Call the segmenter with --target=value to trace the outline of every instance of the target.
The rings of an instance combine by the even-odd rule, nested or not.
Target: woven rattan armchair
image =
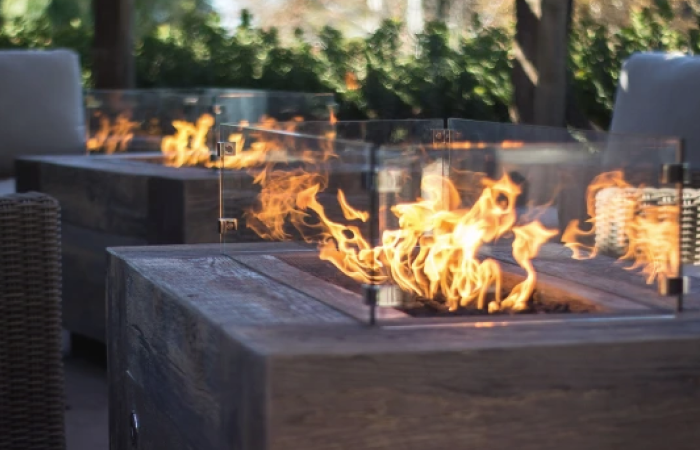
[[[27,449],[55,450],[65,448],[64,421],[64,380],[61,349],[61,263],[59,207],[57,201],[43,194],[29,193],[0,196],[0,449],[22,450]]]

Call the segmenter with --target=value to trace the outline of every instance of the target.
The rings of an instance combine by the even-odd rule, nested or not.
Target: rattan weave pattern
[[[619,257],[627,251],[628,241],[625,232],[625,225],[642,211],[645,206],[678,205],[677,190],[670,188],[630,188],[624,189],[612,187],[600,190],[595,197],[595,239],[598,250],[606,254]],[[698,227],[700,198],[700,190],[691,188],[683,188],[683,196],[678,217],[681,236],[681,254],[683,263],[700,265],[700,254],[699,250],[700,231]]]
[[[0,197],[0,449],[16,450],[31,449],[52,450],[65,448],[64,423],[64,379],[61,352],[61,276],[60,213],[58,202],[45,194],[27,193]]]

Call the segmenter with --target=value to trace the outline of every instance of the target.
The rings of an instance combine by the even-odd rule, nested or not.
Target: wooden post
[[[133,0],[93,0],[92,4],[94,19],[93,62],[93,73],[96,89],[126,89],[135,87],[133,44]]]
[[[516,0],[516,16],[517,22],[515,44],[515,64],[513,72],[515,118],[524,123],[553,126],[564,126],[566,122],[567,74],[566,69],[567,53],[568,20],[570,13],[570,2],[558,0]]]

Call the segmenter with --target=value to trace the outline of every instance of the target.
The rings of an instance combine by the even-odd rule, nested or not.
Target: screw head
[[[138,444],[139,424],[138,416],[135,411],[132,411],[130,415],[130,438],[131,444],[133,448],[137,448]]]

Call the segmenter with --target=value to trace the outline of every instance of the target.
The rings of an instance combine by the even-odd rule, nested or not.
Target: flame
[[[337,201],[346,223],[331,220],[318,197],[328,185],[328,176],[319,165],[319,152],[301,152],[297,159],[307,165],[289,170],[274,170],[274,162],[285,162],[284,142],[280,141],[255,142],[250,150],[236,155],[230,164],[239,168],[264,166],[255,173],[255,182],[262,187],[257,206],[245,212],[246,224],[261,237],[272,240],[291,239],[289,224],[307,241],[318,245],[320,258],[330,262],[346,275],[362,283],[373,284],[394,283],[404,291],[428,299],[441,299],[450,310],[465,307],[494,311],[520,311],[526,309],[536,284],[536,273],[531,262],[545,242],[557,234],[556,230],[549,230],[536,220],[522,225],[518,224],[515,206],[521,188],[506,175],[498,180],[483,179],[483,190],[474,205],[468,208],[462,205],[458,191],[449,178],[436,174],[425,175],[422,180],[423,197],[414,202],[400,203],[391,208],[399,227],[385,230],[375,246],[367,240],[358,223],[369,220],[369,213],[351,207],[342,188],[337,191]],[[526,272],[526,279],[515,287],[505,298],[501,298],[501,267],[495,259],[478,257],[482,246],[501,238],[511,238],[514,258]],[[334,156],[330,147],[322,153],[326,160]],[[278,157],[269,158],[275,152],[281,152]]]
[[[524,143],[519,141],[513,141],[505,140],[498,144],[492,144],[484,142],[472,142],[468,141],[460,142],[454,142],[446,144],[439,143],[438,145],[441,147],[446,147],[447,149],[456,150],[483,149],[488,147],[493,146],[504,149],[510,149],[523,147]]]
[[[643,200],[644,186],[634,187],[625,180],[622,171],[605,172],[597,177],[590,183],[586,193],[587,211],[590,218],[587,222],[591,224],[590,230],[585,231],[580,228],[577,220],[572,221],[567,227],[562,236],[562,243],[571,250],[573,259],[589,259],[595,257],[599,251],[597,245],[583,245],[580,240],[596,233],[596,216],[603,211],[596,211],[596,199],[606,192],[612,194],[615,201],[612,206],[616,211],[620,212],[620,220],[616,221],[617,226],[621,228],[618,233],[627,242],[623,242],[624,252],[619,261],[631,260],[632,264],[627,270],[640,270],[645,277],[647,284],[651,284],[656,280],[663,280],[678,273],[680,261],[679,248],[679,224],[680,210],[678,204],[644,204]]]
[[[359,89],[359,84],[356,75],[352,72],[348,71],[345,75],[344,79],[346,87],[347,90],[352,91]]]
[[[352,207],[343,189],[337,189],[336,200],[344,221],[333,220],[327,211],[328,168],[323,164],[335,156],[331,142],[319,151],[289,152],[284,136],[250,143],[246,151],[238,152],[226,162],[225,167],[248,169],[261,189],[257,205],[245,211],[246,225],[262,237],[271,240],[289,240],[294,229],[307,242],[317,244],[320,258],[330,262],[344,274],[361,283],[398,285],[403,291],[417,297],[444,303],[447,309],[476,308],[493,313],[527,310],[538,279],[533,263],[543,245],[559,233],[542,225],[536,214],[516,215],[516,200],[521,192],[520,186],[507,175],[495,180],[480,175],[481,190],[466,204],[460,189],[448,178],[439,173],[422,172],[421,197],[414,201],[398,202],[389,211],[397,225],[386,228],[374,242],[363,234],[363,226],[370,218],[369,213]],[[640,194],[624,200],[638,206],[640,212],[625,219],[624,231],[629,243],[621,260],[633,260],[630,270],[640,269],[649,284],[678,270],[678,207],[673,205],[640,205]],[[514,260],[525,272],[525,278],[503,297],[502,267],[497,260],[483,256],[483,247],[498,240],[510,243]],[[589,223],[595,223],[596,197],[605,189],[629,189],[641,193],[641,188],[634,188],[624,180],[622,172],[608,172],[600,175],[588,186],[586,194]],[[598,248],[580,243],[580,238],[592,235],[596,230],[580,230],[578,221],[571,221],[560,239],[571,250],[573,259],[588,259],[596,256]],[[299,163],[290,170],[279,169],[277,164]],[[236,134],[236,145],[245,144],[242,136]],[[523,143],[503,143],[516,148]],[[468,148],[464,142],[457,148]]]
[[[134,135],[133,131],[139,124],[131,121],[124,115],[120,113],[112,124],[109,118],[101,115],[98,113],[97,117],[99,117],[100,127],[93,136],[87,139],[86,145],[89,152],[97,152],[101,151],[106,154],[111,154],[126,151]]]
[[[207,138],[211,129],[215,122],[214,116],[208,114],[203,114],[194,124],[184,121],[177,120],[172,123],[176,131],[174,135],[164,137],[161,142],[161,152],[166,156],[166,165],[177,167],[194,165],[207,164],[210,162],[211,151],[207,144]]]
[[[195,166],[233,168],[238,169],[255,165],[254,161],[260,161],[261,153],[251,158],[251,154],[245,155],[241,158],[229,158],[224,160],[224,165],[211,160],[212,151],[208,144],[211,130],[215,123],[214,117],[209,114],[202,114],[195,123],[184,121],[173,121],[173,127],[177,130],[174,134],[163,138],[161,142],[161,151],[165,158],[165,164],[172,167]],[[287,131],[294,131],[297,124],[305,120],[300,116],[293,117],[290,122],[281,124],[273,118],[263,115],[254,126],[264,129],[277,129]],[[233,133],[228,136],[227,142],[242,143],[242,133]],[[239,126],[250,126],[249,121],[243,120],[239,122]]]

